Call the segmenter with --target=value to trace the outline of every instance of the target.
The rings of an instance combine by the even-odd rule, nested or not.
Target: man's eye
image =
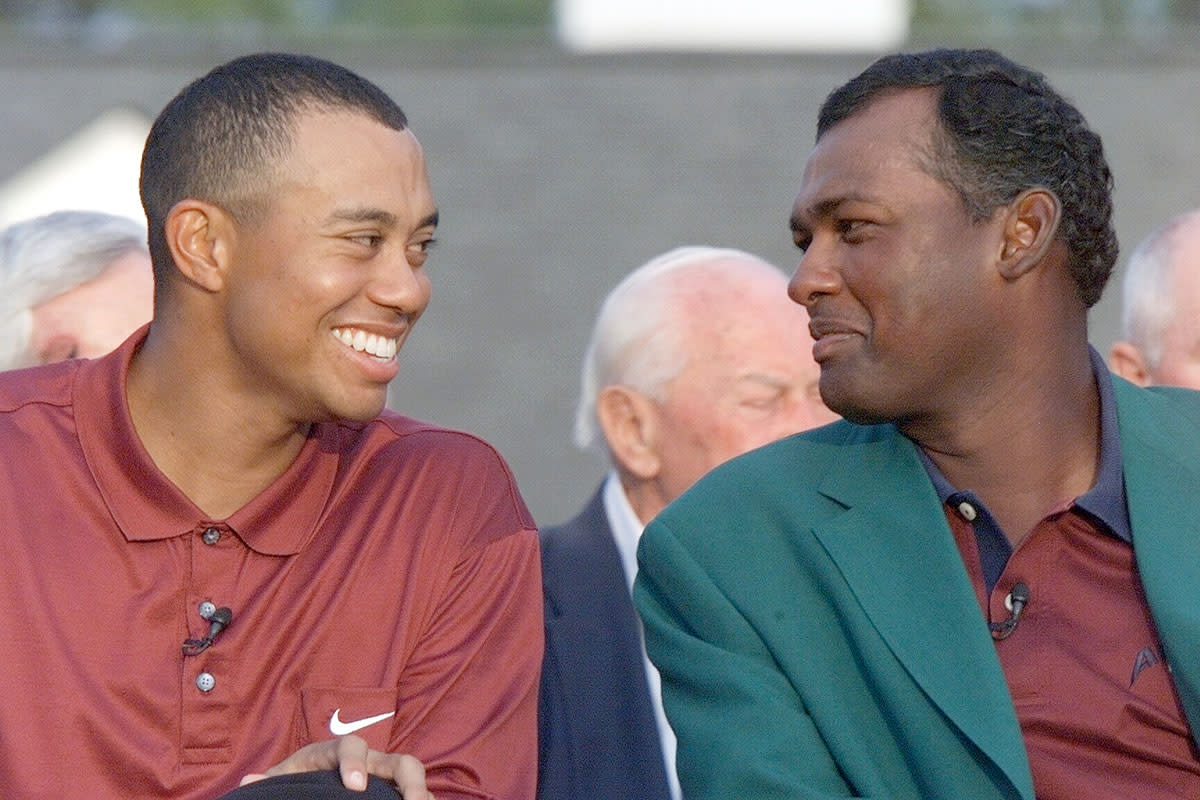
[[[436,244],[438,240],[432,239],[416,241],[411,243],[408,248],[411,254],[419,256],[423,258],[429,254]]]
[[[414,242],[409,245],[407,257],[410,263],[415,267],[422,266],[425,262],[430,251],[437,242],[433,239],[427,239]]]
[[[373,249],[378,247],[382,241],[382,236],[371,233],[364,233],[351,236],[346,238],[355,243],[360,244]]]
[[[781,393],[772,393],[763,395],[754,395],[743,397],[741,401],[742,406],[756,410],[767,411],[772,410],[779,406],[783,398]]]
[[[836,225],[839,235],[846,237],[851,235],[860,230],[867,224],[865,220],[853,219],[847,219],[843,220],[839,220]]]

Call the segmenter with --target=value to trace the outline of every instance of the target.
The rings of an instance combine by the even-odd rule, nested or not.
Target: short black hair
[[[243,56],[218,67],[188,85],[168,103],[153,124],[141,159],[140,197],[147,217],[149,246],[157,279],[172,267],[164,226],[169,211],[181,200],[190,198],[212,202],[240,219],[253,214],[276,161],[290,151],[294,119],[299,113],[314,109],[358,111],[391,128],[404,131],[409,123],[403,111],[382,89],[344,67],[316,57],[285,53],[263,53]]]
[[[930,86],[938,90],[937,110],[940,126],[923,167],[933,176],[953,188],[974,220],[983,219],[1026,189],[1039,186],[1055,193],[1062,205],[1062,219],[1058,235],[1068,245],[1070,273],[1082,302],[1089,308],[1098,301],[1117,261],[1118,243],[1111,219],[1113,178],[1105,158],[1100,137],[1090,129],[1081,112],[1050,86],[1044,75],[1017,64],[993,50],[936,49],[924,52],[884,56],[828,96],[819,113],[817,138],[885,92]]]

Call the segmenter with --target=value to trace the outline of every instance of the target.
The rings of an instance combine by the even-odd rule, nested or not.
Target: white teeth
[[[388,360],[395,356],[398,349],[398,340],[367,332],[361,329],[336,328],[331,332],[342,343],[360,352],[364,352],[381,359]]]

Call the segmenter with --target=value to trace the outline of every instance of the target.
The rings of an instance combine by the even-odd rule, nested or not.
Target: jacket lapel
[[[1032,781],[1019,727],[996,652],[940,503],[913,445],[890,425],[860,429],[857,456],[838,460],[822,485],[821,492],[847,508],[844,513],[814,529],[814,533],[842,573],[871,622],[910,676],[961,732],[1002,769],[1025,796],[1033,798]]]
[[[1114,377],[1120,427],[1127,500],[1133,534],[1133,544],[1143,587],[1194,739],[1200,744],[1200,511],[1195,500],[1200,484],[1200,435],[1196,426],[1200,418],[1200,403],[1192,392],[1145,392]]]

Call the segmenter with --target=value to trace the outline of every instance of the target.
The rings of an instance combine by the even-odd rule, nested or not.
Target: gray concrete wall
[[[667,248],[691,242],[735,246],[760,253],[790,272],[796,258],[785,221],[810,146],[816,110],[827,91],[868,64],[868,57],[676,57],[574,58],[540,46],[476,48],[449,41],[441,44],[307,48],[344,62],[384,86],[407,110],[427,153],[442,216],[439,246],[429,265],[434,285],[434,302],[406,348],[391,405],[408,413],[476,432],[495,444],[509,461],[539,523],[558,523],[584,502],[603,472],[599,457],[575,452],[569,441],[579,362],[595,309],[605,293],[626,271]],[[1117,181],[1116,222],[1125,251],[1167,216],[1200,204],[1200,61],[1126,56],[1100,49],[1068,56],[1049,49],[1015,55],[1042,70],[1079,105],[1104,138]],[[68,55],[43,46],[0,47],[0,180],[107,107],[127,104],[153,115],[179,87],[212,65],[260,43],[208,43],[107,56]],[[1104,352],[1117,333],[1115,284],[1093,314],[1093,343]]]

